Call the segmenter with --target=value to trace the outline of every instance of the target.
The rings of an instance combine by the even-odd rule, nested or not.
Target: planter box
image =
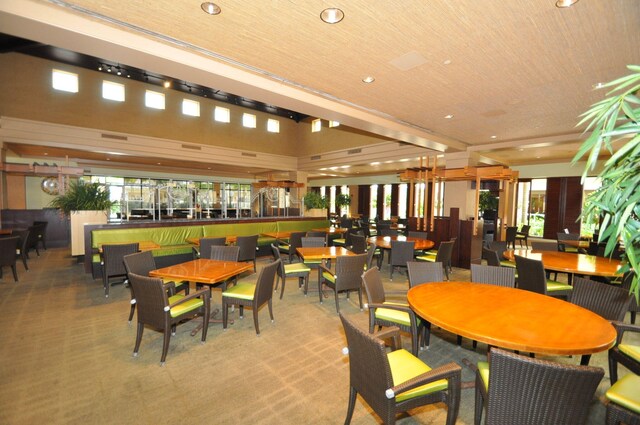
[[[84,224],[107,224],[107,216],[105,211],[72,211],[70,216],[71,224],[71,256],[80,256],[85,254],[84,235]]]
[[[313,208],[315,209],[309,209],[305,211],[305,216],[308,217],[322,217],[326,218],[327,216],[327,209],[319,209]]]

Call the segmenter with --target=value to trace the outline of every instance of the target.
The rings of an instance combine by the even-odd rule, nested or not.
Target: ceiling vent
[[[314,155],[313,157],[312,155],[310,159],[313,160],[319,160],[321,159],[321,155]]]
[[[356,149],[348,150],[348,155],[357,154],[361,153],[362,151],[362,149],[358,149],[360,148]]]
[[[197,150],[201,150],[202,149],[201,146],[192,145],[182,144],[182,148],[185,149]]]
[[[116,135],[103,133],[101,135],[102,138],[127,141],[128,140],[127,136]]]
[[[255,157],[253,158],[257,157],[257,154],[254,153],[242,152],[241,155],[247,157]]]

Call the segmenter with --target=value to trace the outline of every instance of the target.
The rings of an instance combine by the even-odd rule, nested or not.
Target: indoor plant
[[[335,201],[336,207],[339,213],[341,212],[343,207],[349,207],[351,203],[351,198],[349,194],[343,194],[341,193],[336,195],[336,199]]]
[[[582,177],[587,177],[588,173],[593,171],[602,149],[606,149],[611,155],[598,175],[602,182],[602,186],[590,195],[582,215],[584,219],[594,216],[600,216],[599,242],[606,242],[605,254],[610,256],[619,238],[624,242],[626,263],[621,271],[625,272],[631,268],[636,271],[631,287],[637,299],[639,294],[638,275],[640,255],[640,99],[637,95],[640,90],[640,66],[627,66],[632,73],[602,86],[612,89],[607,93],[608,97],[594,104],[588,111],[583,114],[578,126],[588,122],[586,131],[592,131],[573,159],[573,164],[588,153],[586,165]],[[613,145],[617,142],[615,152]]]
[[[304,195],[303,202],[308,216],[326,216],[326,210],[328,206],[328,201],[326,197],[322,196],[319,192],[313,191],[309,191]]]

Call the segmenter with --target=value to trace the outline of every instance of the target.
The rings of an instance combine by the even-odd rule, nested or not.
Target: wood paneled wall
[[[581,224],[579,220],[582,207],[582,200],[583,188],[579,177],[547,178],[545,221],[543,237],[549,239],[557,239],[557,232],[563,232],[566,227],[572,233],[579,233]]]

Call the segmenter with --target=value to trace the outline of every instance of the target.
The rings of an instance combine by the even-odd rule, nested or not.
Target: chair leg
[[[163,349],[161,359],[161,365],[164,365],[168,351],[169,344],[172,331],[171,332],[171,327],[168,327],[164,329]]]
[[[135,358],[138,354],[144,329],[144,324],[138,321],[136,340],[133,355]]]
[[[29,270],[26,257],[23,253],[21,256],[21,257],[25,270]]]
[[[258,309],[256,305],[255,308],[253,310],[253,315],[254,325],[256,332],[256,333],[259,337],[260,333],[259,326],[258,313]]]
[[[336,310],[338,314],[340,313],[339,306],[339,299],[337,286],[334,291],[335,296]]]
[[[12,265],[11,266],[14,278],[15,281],[18,282],[18,278],[17,271],[15,263]]]
[[[133,316],[134,316],[135,309],[136,305],[134,300],[132,300],[131,303],[130,313],[128,319],[128,323],[131,324]]]
[[[322,281],[320,278],[318,281],[318,287],[319,301],[321,305],[323,303],[322,294]]]
[[[350,391],[349,398],[347,415],[344,423],[345,425],[349,425],[351,421],[355,406],[356,398],[357,398],[357,394],[356,390],[352,387],[350,387]]]
[[[475,399],[474,418],[474,425],[481,425],[482,416],[484,405],[484,399],[481,390],[479,386],[484,384],[476,377]]]
[[[228,317],[228,308],[229,308],[228,304],[224,302],[224,296],[223,298],[222,308],[223,318],[223,330],[225,330],[227,329]]]
[[[272,305],[272,301],[270,298],[268,302],[268,307],[271,320],[272,324],[274,322],[274,318]]]
[[[280,299],[284,298],[283,297],[284,292],[285,288],[286,278],[286,274],[284,277],[283,275],[281,279],[282,281],[282,286],[280,295]]]
[[[362,293],[362,289],[360,288],[358,288],[359,303],[360,311],[363,311],[363,306]]]
[[[612,385],[616,383],[618,379],[617,366],[617,360],[610,354],[612,353],[608,353],[608,359],[609,367],[610,379],[611,385]]]

